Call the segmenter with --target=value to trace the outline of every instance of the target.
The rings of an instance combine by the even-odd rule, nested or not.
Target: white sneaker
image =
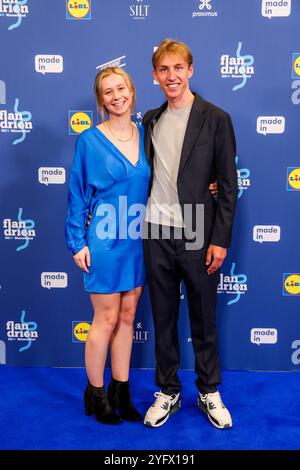
[[[144,425],[151,427],[157,427],[161,426],[166,422],[170,415],[178,411],[181,405],[180,394],[167,395],[161,392],[155,392],[154,395],[156,399],[152,406],[148,410],[145,416],[144,421]]]
[[[231,416],[228,410],[223,403],[219,391],[213,393],[203,394],[199,393],[198,401],[198,405],[201,411],[207,415],[210,421],[213,425],[219,429],[231,428],[233,424]]]

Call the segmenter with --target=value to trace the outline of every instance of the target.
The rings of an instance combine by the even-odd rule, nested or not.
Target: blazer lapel
[[[199,95],[195,93],[195,99],[191,110],[184,139],[182,149],[179,168],[178,172],[178,176],[181,174],[188,159],[192,148],[194,144],[205,121],[205,113],[206,109],[205,106],[205,102]]]
[[[151,139],[152,133],[153,128],[162,113],[166,108],[167,106],[167,102],[165,102],[161,107],[154,110],[152,114],[149,117],[147,121],[144,125],[145,129],[145,138],[144,136],[145,151],[148,159],[151,164],[153,159],[152,143]]]

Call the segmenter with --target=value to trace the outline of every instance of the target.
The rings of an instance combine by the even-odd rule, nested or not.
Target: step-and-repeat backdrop
[[[111,64],[122,66],[134,77],[138,99],[133,119],[139,123],[144,113],[162,102],[164,97],[152,76],[151,57],[154,49],[166,36],[188,42],[194,54],[195,72],[191,82],[192,89],[231,114],[236,132],[239,197],[232,247],[222,268],[218,293],[218,323],[220,351],[223,369],[282,370],[300,370],[300,264],[299,245],[300,157],[298,146],[300,127],[300,0],[0,0],[0,132],[1,156],[0,183],[1,263],[0,286],[0,364],[25,366],[84,366],[84,342],[92,320],[92,310],[88,295],[83,289],[82,277],[65,245],[64,229],[67,201],[67,184],[76,138],[83,130],[100,122],[93,94],[93,80],[99,69]],[[145,288],[139,307],[134,329],[133,367],[154,367],[154,336],[148,292]],[[193,368],[194,363],[184,284],[179,325],[183,368]]]

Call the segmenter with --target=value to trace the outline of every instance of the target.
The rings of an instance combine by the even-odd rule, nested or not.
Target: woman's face
[[[120,116],[128,113],[131,115],[133,93],[128,87],[124,79],[121,75],[114,73],[102,79],[103,104],[111,116],[112,115],[116,115]]]

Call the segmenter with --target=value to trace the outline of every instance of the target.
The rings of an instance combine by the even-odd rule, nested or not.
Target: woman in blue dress
[[[146,203],[150,172],[143,145],[143,128],[131,122],[131,116],[135,103],[135,91],[132,79],[123,69],[116,67],[109,67],[98,73],[95,79],[95,94],[102,117],[102,123],[83,132],[78,138],[69,183],[68,213],[66,223],[66,236],[68,247],[72,251],[75,262],[83,271],[85,290],[89,292],[94,311],[93,323],[88,334],[85,352],[85,363],[89,382],[84,394],[85,411],[87,415],[95,414],[98,421],[107,424],[117,424],[123,420],[136,421],[141,420],[141,415],[131,402],[129,384],[129,368],[133,337],[133,324],[137,306],[145,280],[145,272],[142,246],[141,231]],[[112,377],[106,394],[103,375],[109,345],[110,344]],[[92,214],[91,224],[86,230],[88,214]]]

